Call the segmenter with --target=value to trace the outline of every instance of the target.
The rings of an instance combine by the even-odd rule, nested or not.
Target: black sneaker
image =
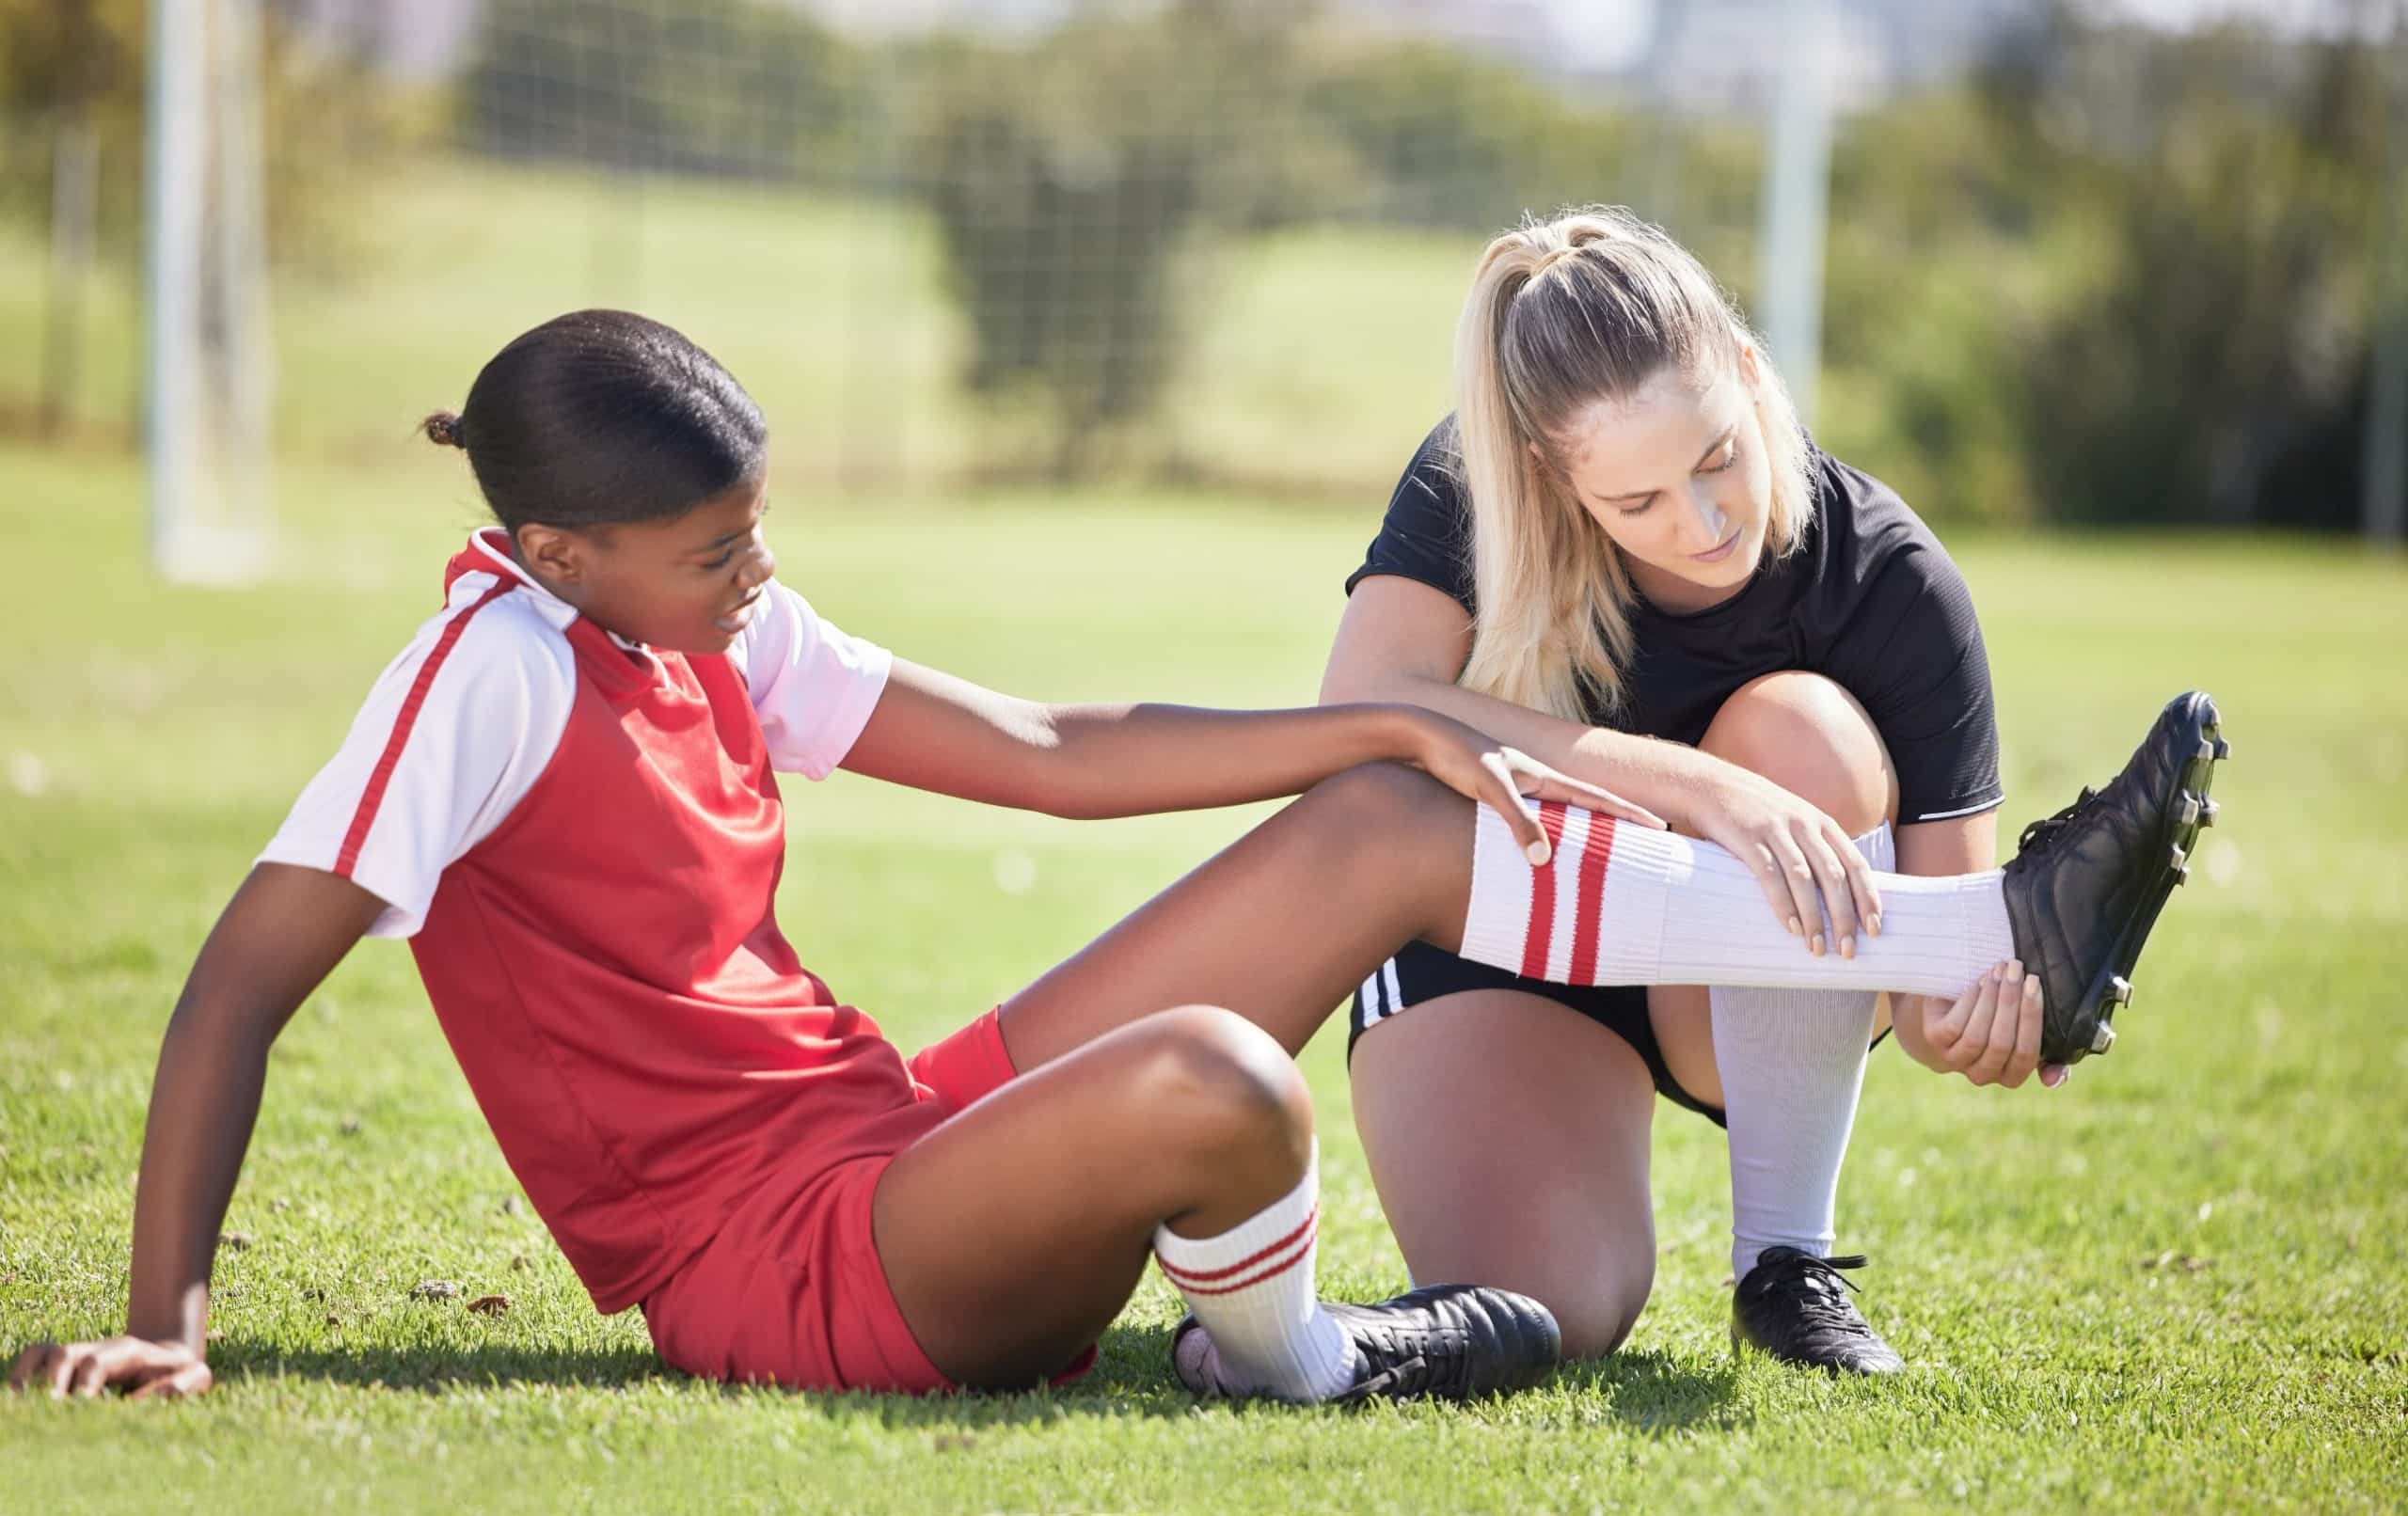
[[[1838,1271],[1862,1268],[1868,1260],[1861,1255],[1820,1258],[1786,1245],[1766,1248],[1735,1291],[1731,1331],[1735,1348],[1752,1347],[1790,1364],[1867,1375],[1896,1373],[1904,1368],[1903,1359],[1866,1322],[1848,1295],[1857,1287]]]
[[[2187,880],[2187,861],[2201,828],[2213,824],[2217,810],[2208,797],[2214,763],[2229,755],[2215,704],[2204,692],[2193,691],[2171,702],[2121,772],[2101,790],[2083,789],[2075,804],[2024,829],[2017,857],[2005,866],[2004,897],[2018,957],[2041,981],[2044,1011],[2041,1056],[2046,1063],[2069,1064],[2110,1048],[2115,1035],[2109,1019],[2131,996],[2130,976],[2171,890]]]
[[[1426,1286],[1378,1304],[1324,1303],[1357,1350],[1357,1380],[1334,1402],[1422,1398],[1467,1399],[1528,1387],[1545,1378],[1560,1361],[1560,1332],[1551,1313],[1537,1301],[1499,1288],[1465,1285]],[[1228,1394],[1217,1375],[1217,1353],[1192,1314],[1175,1329],[1171,1355],[1176,1375],[1192,1393],[1208,1398]]]

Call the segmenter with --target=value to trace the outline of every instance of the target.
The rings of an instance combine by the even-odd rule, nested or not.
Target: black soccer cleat
[[[1785,1363],[1857,1374],[1890,1374],[1904,1370],[1904,1361],[1861,1316],[1849,1295],[1857,1287],[1839,1271],[1865,1266],[1862,1255],[1822,1258],[1784,1245],[1766,1249],[1734,1293],[1731,1332],[1735,1349],[1753,1348]]]
[[[2188,879],[2187,861],[2201,828],[2213,824],[2217,809],[2208,797],[2215,762],[2229,755],[2214,703],[2205,692],[2192,691],[2171,702],[2121,772],[2100,791],[2085,787],[2075,803],[2023,830],[2018,855],[2004,869],[2004,892],[2017,955],[2041,982],[2043,1000],[2042,1060],[2064,1065],[2107,1050],[2115,1039],[2111,1018],[2131,997],[2131,974],[2171,891]]]
[[[1467,1399],[1530,1387],[1550,1374],[1560,1361],[1560,1332],[1551,1313],[1537,1301],[1503,1289],[1465,1285],[1434,1285],[1370,1305],[1326,1303],[1323,1307],[1339,1325],[1357,1351],[1357,1377],[1353,1386],[1334,1398],[1333,1403],[1420,1398]],[[1230,1394],[1219,1381],[1215,1350],[1192,1314],[1180,1321],[1172,1338],[1172,1365],[1182,1384],[1200,1397]]]

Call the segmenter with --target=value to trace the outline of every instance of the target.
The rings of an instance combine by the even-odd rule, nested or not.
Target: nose
[[[744,569],[739,576],[739,581],[747,591],[756,588],[773,576],[777,563],[772,551],[764,541],[748,559]]]
[[[1730,529],[1730,519],[1707,488],[1693,488],[1689,495],[1690,515],[1703,538],[1695,541],[1694,551],[1707,551],[1719,545]]]

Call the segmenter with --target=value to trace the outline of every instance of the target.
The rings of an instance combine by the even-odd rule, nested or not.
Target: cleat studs
[[[2220,810],[2217,803],[2211,799],[2203,802],[2199,824],[2203,827],[2213,827]]]
[[[2094,1054],[2104,1054],[2112,1049],[2115,1039],[2115,1034],[2113,1026],[2102,1021],[2096,1030],[2089,1051]]]
[[[2181,797],[2178,817],[2179,824],[2187,827],[2198,824],[2202,812],[2201,803],[2197,797],[2186,792]]]
[[[2132,997],[2132,987],[2128,980],[2120,976],[2111,978],[2107,999],[2109,1003],[2117,1006],[2128,1006]]]
[[[2203,739],[2198,743],[2195,754],[2196,760],[2202,763],[2212,762],[2218,755],[2216,750],[2220,744]]]
[[[2183,871],[2187,862],[2188,853],[2180,844],[2175,844],[2170,846],[2170,857],[2171,866],[2178,873]]]
[[[2186,885],[2190,875],[2190,871],[2187,866],[2177,868],[2175,876],[2175,883],[2178,888]]]
[[[2228,759],[2231,751],[2229,742],[2224,739],[2218,738],[2212,743],[2212,754],[2214,759],[2219,760]]]

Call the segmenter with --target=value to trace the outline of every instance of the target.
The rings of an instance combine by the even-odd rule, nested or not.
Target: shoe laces
[[[1772,1261],[1768,1266],[1774,1272],[1762,1288],[1762,1294],[1782,1293],[1796,1303],[1798,1316],[1813,1325],[1868,1338],[1876,1334],[1845,1293],[1832,1286],[1844,1286],[1846,1292],[1860,1292],[1858,1287],[1839,1271],[1865,1268],[1870,1260],[1862,1254],[1822,1257],[1800,1254]]]
[[[1402,1398],[1455,1388],[1465,1377],[1470,1359],[1469,1341],[1462,1333],[1442,1331],[1429,1334],[1406,1355],[1367,1375],[1335,1399],[1339,1403],[1356,1402],[1379,1397]]]
[[[2085,784],[2075,801],[2051,816],[2034,821],[2023,829],[2019,841],[2019,853],[2026,853],[2048,847],[2091,803],[2099,793],[2094,788]]]

